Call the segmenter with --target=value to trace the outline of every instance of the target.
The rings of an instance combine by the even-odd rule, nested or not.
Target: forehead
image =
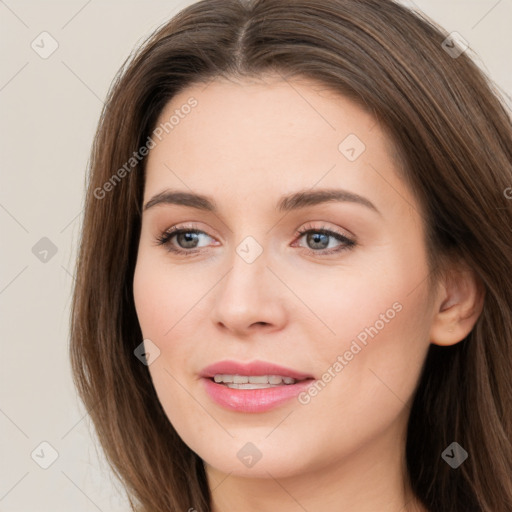
[[[304,155],[311,147],[323,149],[337,145],[347,134],[354,133],[361,138],[368,138],[367,132],[376,126],[375,118],[345,97],[318,83],[304,80],[294,81],[273,78],[269,79],[235,81],[218,79],[206,84],[195,84],[182,91],[169,102],[161,113],[158,124],[162,126],[174,116],[172,131],[174,140],[197,143],[199,137],[215,153],[215,149],[235,143],[247,152],[263,156],[271,150],[283,146],[290,148],[295,141],[295,154]],[[376,129],[373,138],[384,135]],[[192,100],[196,103],[192,109],[188,107]],[[181,114],[179,121],[174,114]]]
[[[383,175],[392,180],[396,165],[392,157],[394,146],[375,118],[352,101],[316,82],[292,81],[282,79],[233,81],[224,79],[193,85],[183,90],[170,101],[162,111],[157,123],[158,137],[153,137],[156,143],[148,156],[145,197],[160,192],[162,188],[187,188],[200,192],[237,195],[247,198],[260,191],[276,189],[283,193],[301,188],[336,186],[361,191],[372,189],[376,191],[383,189]]]

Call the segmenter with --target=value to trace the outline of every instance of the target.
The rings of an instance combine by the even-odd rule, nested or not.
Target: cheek
[[[135,270],[133,286],[134,299],[137,316],[144,338],[159,338],[164,331],[169,326],[164,325],[165,313],[168,308],[168,302],[170,294],[165,294],[165,281],[166,277],[159,272],[156,267],[145,263],[144,259],[139,258]]]
[[[391,289],[372,289],[372,300],[366,301],[365,308],[361,303],[345,301],[342,309],[338,309],[339,316],[335,328],[340,334],[327,343],[318,344],[318,349],[311,343],[308,348],[310,359],[316,361],[319,382],[317,386],[301,397],[301,406],[295,417],[315,430],[317,442],[310,448],[326,455],[331,446],[338,446],[337,455],[359,446],[364,446],[399,420],[404,422],[408,409],[407,405],[414,394],[428,347],[428,313],[425,309],[426,289],[421,287],[409,294],[411,288],[404,285]],[[331,439],[328,448],[320,439]],[[283,443],[286,437],[283,432]]]
[[[311,307],[330,329],[330,336],[326,329],[322,337],[332,349],[337,351],[349,349],[352,341],[357,340],[362,347],[379,346],[401,346],[405,349],[411,348],[410,338],[422,339],[428,331],[431,314],[425,277],[429,274],[426,262],[421,262],[421,257],[410,259],[397,252],[386,254],[384,251],[371,261],[354,271],[349,269],[338,277],[334,276],[319,287],[302,287],[304,295]]]
[[[192,326],[188,324],[191,319],[187,315],[190,305],[197,302],[197,296],[179,271],[171,271],[168,266],[159,261],[143,249],[139,253],[133,281],[134,298],[137,315],[144,339],[148,339],[159,348],[160,354],[148,367],[157,396],[173,426],[181,433],[186,432],[191,428],[188,422],[191,415],[196,417],[201,414],[201,410],[197,408],[182,384],[183,378],[181,374],[185,361],[190,360],[194,347],[194,343],[186,343],[190,338],[184,331],[191,332]],[[203,424],[198,421],[198,427]]]
[[[350,334],[336,346],[331,346],[329,364],[335,376],[324,397],[320,398],[318,405],[322,402],[323,408],[331,407],[348,412],[348,418],[358,415],[362,420],[384,424],[396,417],[412,397],[417,384],[429,345],[429,315],[425,307],[427,296],[425,287],[407,295],[410,290],[385,295],[380,307],[374,303],[363,313],[358,313],[356,321],[350,322]]]
[[[362,271],[355,273],[347,272],[347,279],[338,288],[331,284],[325,289],[331,300],[327,302],[318,290],[310,295],[312,302],[331,328],[331,335],[323,336],[320,345],[310,345],[309,350],[312,358],[323,363],[324,368],[319,368],[330,382],[322,400],[325,406],[334,402],[344,408],[353,406],[355,396],[359,405],[369,409],[379,408],[379,398],[391,397],[392,401],[399,397],[396,405],[403,405],[414,391],[429,345],[429,335],[432,313],[427,284],[428,266],[423,254],[411,251],[393,251],[388,248]]]
[[[198,356],[198,319],[206,319],[208,301],[200,300],[219,278],[215,276],[206,275],[169,264],[167,260],[155,251],[140,248],[133,280],[134,300],[138,320],[144,339],[148,339],[157,346],[160,351],[159,357],[148,367],[156,390],[163,405],[182,401],[179,410],[184,412],[190,404],[190,397],[185,393],[179,383],[183,381],[183,376],[186,372],[189,379],[191,373],[200,368],[191,368]]]
[[[144,338],[163,340],[170,338],[172,329],[179,323],[187,322],[187,313],[204,293],[204,288],[197,274],[187,273],[182,267],[177,268],[169,264],[159,250],[140,248],[134,275],[133,288],[135,306],[138,319]]]

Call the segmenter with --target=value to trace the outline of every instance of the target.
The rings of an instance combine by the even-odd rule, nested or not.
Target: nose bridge
[[[230,262],[233,268],[230,274],[236,273],[237,278],[246,279],[252,279],[251,276],[262,276],[266,269],[265,267],[268,262],[268,257],[270,253],[270,248],[272,232],[268,233],[268,226],[264,219],[265,213],[261,212],[261,205],[255,204],[251,204],[250,196],[243,195],[244,200],[238,204],[238,209],[232,213],[232,217],[233,221],[231,227],[230,242],[233,252],[230,259]]]
[[[264,231],[260,230],[259,234],[253,235],[242,234],[240,243],[234,245],[232,254],[229,260],[230,269],[223,279],[223,283],[216,294],[213,312],[214,320],[233,330],[242,331],[257,323],[274,324],[279,323],[279,318],[282,313],[282,301],[278,300],[279,293],[272,273],[267,267],[269,259],[268,237],[264,237]]]
[[[234,246],[234,251],[231,258],[231,269],[226,278],[228,282],[229,288],[233,288],[237,295],[243,296],[247,295],[246,299],[259,295],[259,288],[268,278],[268,270],[266,267],[268,263],[268,247],[264,247],[264,240],[261,244],[253,235],[248,235],[243,237],[242,241]],[[259,236],[260,240],[263,236]]]

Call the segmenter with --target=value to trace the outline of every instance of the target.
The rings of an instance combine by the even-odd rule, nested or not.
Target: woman
[[[510,118],[483,74],[448,34],[396,3],[380,0],[207,0],[191,5],[158,30],[123,67],[109,94],[94,143],[72,315],[71,355],[76,385],[90,413],[109,462],[128,490],[133,510],[218,512],[282,510],[413,511],[507,511],[512,509],[512,328],[511,235],[512,133]]]

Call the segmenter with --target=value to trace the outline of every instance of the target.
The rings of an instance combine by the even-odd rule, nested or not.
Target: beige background
[[[190,1],[134,1],[74,0],[65,2],[0,0],[0,28],[3,64],[0,71],[1,155],[0,221],[2,232],[2,251],[0,273],[1,348],[0,425],[0,512],[47,512],[125,511],[129,509],[102,456],[97,450],[89,418],[77,400],[72,384],[68,359],[68,321],[73,273],[83,200],[85,172],[90,145],[106,92],[114,75],[131,50],[157,27]],[[450,31],[457,31],[468,41],[480,64],[510,98],[512,91],[512,37],[510,27],[512,0],[471,0],[465,1],[418,0],[403,2],[411,6],[416,5]],[[51,49],[52,37],[58,44],[57,50],[45,60],[31,47],[32,40],[40,53]],[[45,470],[37,464],[51,462],[51,449],[39,444],[44,441],[51,444],[58,454],[54,463]],[[38,37],[45,30],[51,35]]]

